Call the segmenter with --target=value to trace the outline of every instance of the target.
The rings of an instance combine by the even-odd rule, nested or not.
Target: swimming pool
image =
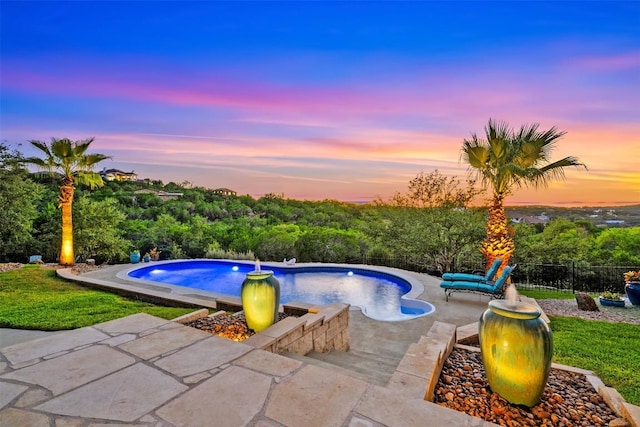
[[[339,302],[348,303],[362,310],[363,314],[375,320],[390,321],[408,320],[435,312],[435,307],[430,303],[413,298],[423,293],[424,288],[417,280],[400,274],[390,273],[379,268],[329,264],[306,264],[291,266],[274,263],[263,263],[263,270],[272,270],[281,287],[281,304],[292,302],[302,302],[323,305]],[[241,261],[201,259],[195,260],[165,261],[142,265],[123,272],[127,279],[166,284],[184,294],[177,287],[196,289],[212,296],[228,295],[240,297],[241,285],[248,271],[254,271],[254,262]]]

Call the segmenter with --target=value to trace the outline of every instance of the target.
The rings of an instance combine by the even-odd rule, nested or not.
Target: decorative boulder
[[[577,292],[575,296],[577,303],[579,309],[585,311],[600,311],[595,301],[589,294],[582,292]]]

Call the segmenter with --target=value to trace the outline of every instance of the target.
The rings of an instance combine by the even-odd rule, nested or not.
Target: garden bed
[[[540,403],[532,408],[528,408],[511,404],[497,394],[491,391],[487,382],[479,351],[474,351],[456,347],[444,362],[443,369],[435,388],[434,403],[501,425],[514,426],[545,426],[570,427],[605,426],[618,417],[604,401],[584,375],[557,369],[552,369]]]
[[[236,313],[220,313],[213,316],[206,316],[184,324],[198,329],[235,341],[243,341],[256,333],[248,327],[244,312],[238,312]],[[291,316],[290,314],[289,313],[278,313],[278,321]]]
[[[291,303],[283,306],[283,311],[279,313],[277,322],[259,333],[255,333],[247,327],[239,298],[228,297],[224,299],[215,300],[220,311],[209,315],[207,309],[202,309],[172,320],[173,321],[207,331],[235,341],[240,341],[257,348],[279,354],[289,352],[305,355],[312,351],[323,353],[334,350],[345,351],[349,349],[349,304],[335,303],[324,306],[318,306],[301,303]]]

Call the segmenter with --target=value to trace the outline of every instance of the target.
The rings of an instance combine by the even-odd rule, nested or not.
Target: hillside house
[[[537,224],[546,224],[548,223],[550,219],[547,215],[543,214],[536,216],[525,216],[517,218],[512,219],[511,222],[518,224],[520,223]]]
[[[104,180],[109,181],[135,181],[138,179],[138,175],[133,171],[129,172],[125,172],[117,169],[107,169],[105,168],[99,173]]]
[[[183,196],[183,193],[179,192],[168,192],[160,190],[146,189],[142,189],[140,190],[136,190],[133,194],[152,194],[158,197],[164,201],[177,199]]]
[[[219,188],[214,190],[213,189],[213,194],[227,196],[236,196],[236,192],[227,188]]]

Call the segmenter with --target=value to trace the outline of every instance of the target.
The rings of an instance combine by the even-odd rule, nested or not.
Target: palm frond
[[[529,172],[530,175],[529,184],[535,188],[546,187],[548,186],[549,182],[556,180],[563,180],[565,177],[565,167],[574,167],[587,169],[586,165],[580,162],[574,157],[570,156],[546,165],[540,168],[532,168]]]
[[[57,139],[52,137],[50,144],[39,141],[31,141],[32,145],[37,148],[45,154],[44,158],[32,157],[24,160],[24,163],[30,163],[48,172],[51,177],[56,173],[64,179],[71,180],[80,184],[85,184],[93,188],[104,184],[100,175],[92,171],[94,165],[112,157],[101,154],[85,154],[90,145],[94,141],[94,137],[74,142],[67,138]]]
[[[94,165],[104,160],[111,159],[111,156],[107,156],[103,154],[99,154],[95,153],[97,154],[92,154],[84,155],[81,162],[79,162],[79,166],[80,166],[86,170],[91,170]]]
[[[49,165],[49,163],[45,160],[41,158],[37,157],[27,157],[29,158],[25,158],[21,161],[24,163],[32,164],[39,167],[43,169],[47,169]]]
[[[96,139],[93,137],[91,137],[84,140],[76,141],[74,145],[74,151],[77,157],[79,157],[84,156],[86,151],[89,147],[94,141]]]
[[[564,168],[571,166],[586,167],[574,157],[568,157],[549,164],[550,156],[555,144],[567,132],[559,131],[554,127],[541,132],[537,123],[522,126],[515,132],[504,122],[490,119],[485,127],[486,140],[480,140],[474,133],[471,140],[463,140],[463,160],[469,164],[469,173],[475,173],[481,178],[484,185],[490,184],[494,191],[494,195],[506,195],[515,187],[524,187],[530,185],[535,187],[547,185],[549,181],[564,178]]]
[[[52,138],[51,145],[51,151],[54,156],[63,159],[67,159],[75,157],[74,154],[71,140],[67,138],[58,139]]]
[[[76,171],[74,174],[74,180],[79,184],[88,186],[92,189],[103,186],[104,182],[102,179],[101,175],[95,172],[85,171]]]
[[[50,150],[49,151],[49,147],[46,143],[39,141],[35,140],[31,140],[30,143],[36,148],[40,150],[44,153],[45,153],[46,157],[52,157],[52,154]]]

